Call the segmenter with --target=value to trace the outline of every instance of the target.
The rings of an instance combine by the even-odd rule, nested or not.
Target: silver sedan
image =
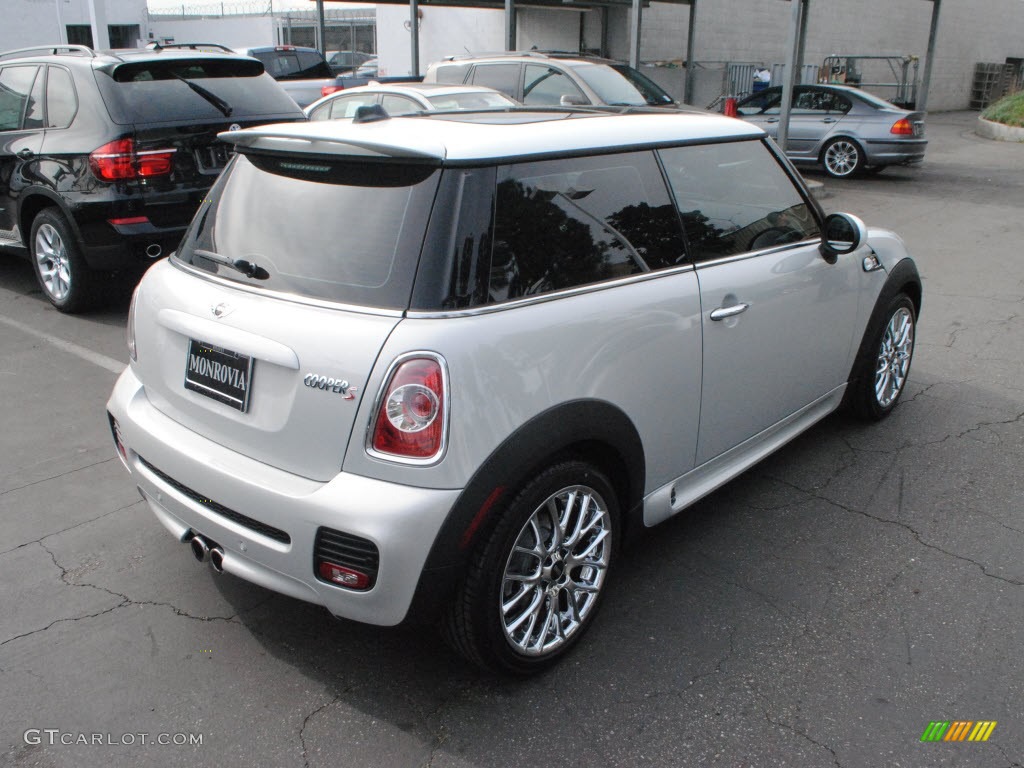
[[[804,85],[794,87],[786,154],[796,164],[821,164],[829,175],[836,178],[847,178],[863,172],[877,172],[889,165],[915,164],[923,160],[927,143],[924,137],[924,114],[901,109],[859,89],[835,85]],[[781,87],[772,87],[751,95],[737,104],[737,116],[766,130],[773,138],[777,138],[781,108]]]
[[[517,102],[499,92],[484,86],[414,83],[388,84],[372,83],[368,85],[347,89],[328,95],[308,106],[305,111],[309,119],[315,121],[320,120],[352,118],[359,107],[380,104],[388,115],[395,116],[425,111],[450,111],[455,110],[504,108],[516,106]]]

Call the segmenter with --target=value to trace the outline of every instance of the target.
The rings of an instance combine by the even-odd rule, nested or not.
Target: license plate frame
[[[254,361],[252,357],[203,341],[190,338],[185,363],[184,388],[190,390],[244,413],[248,412],[254,369]]]

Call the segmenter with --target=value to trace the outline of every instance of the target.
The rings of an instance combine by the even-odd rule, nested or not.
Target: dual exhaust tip
[[[202,563],[208,561],[216,572],[221,573],[224,571],[223,564],[225,554],[222,548],[218,545],[202,536],[189,531],[184,539],[189,545],[193,555],[198,562]]]

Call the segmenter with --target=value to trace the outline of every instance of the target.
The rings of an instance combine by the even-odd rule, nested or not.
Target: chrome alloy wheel
[[[860,159],[860,150],[853,142],[846,140],[837,140],[830,144],[825,152],[824,161],[827,170],[833,175],[839,177],[850,176],[856,169]]]
[[[875,379],[875,395],[879,406],[886,408],[898,398],[905,383],[912,356],[914,341],[914,323],[910,311],[901,307],[891,317],[885,329],[877,359]]]
[[[60,233],[50,223],[43,223],[37,230],[35,242],[35,256],[40,277],[44,288],[52,299],[59,302],[66,298],[71,288],[71,279],[69,255]]]
[[[606,503],[594,489],[575,484],[556,492],[538,507],[523,526],[513,546],[503,572],[499,607],[502,630],[507,640],[518,652],[530,656],[546,655],[566,643],[582,626],[594,609],[607,572],[612,546],[612,520]]]

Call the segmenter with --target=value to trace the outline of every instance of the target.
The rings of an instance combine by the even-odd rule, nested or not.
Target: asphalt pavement
[[[127,356],[123,341],[126,302],[99,314],[64,317],[43,301],[26,260],[0,255],[0,765],[87,768],[94,766],[450,767],[489,766],[835,766],[853,768],[1024,765],[1024,305],[1024,144],[994,143],[973,135],[974,113],[931,114],[926,164],[845,182],[807,173],[824,184],[823,204],[902,234],[925,279],[916,355],[904,400],[887,421],[868,427],[836,414],[692,509],[652,530],[619,558],[597,623],[573,654],[548,674],[529,680],[500,679],[471,670],[429,631],[372,627],[334,620],[323,610],[199,566],[145,508],[114,452],[103,405]],[[932,721],[996,721],[988,742],[920,740]]]

